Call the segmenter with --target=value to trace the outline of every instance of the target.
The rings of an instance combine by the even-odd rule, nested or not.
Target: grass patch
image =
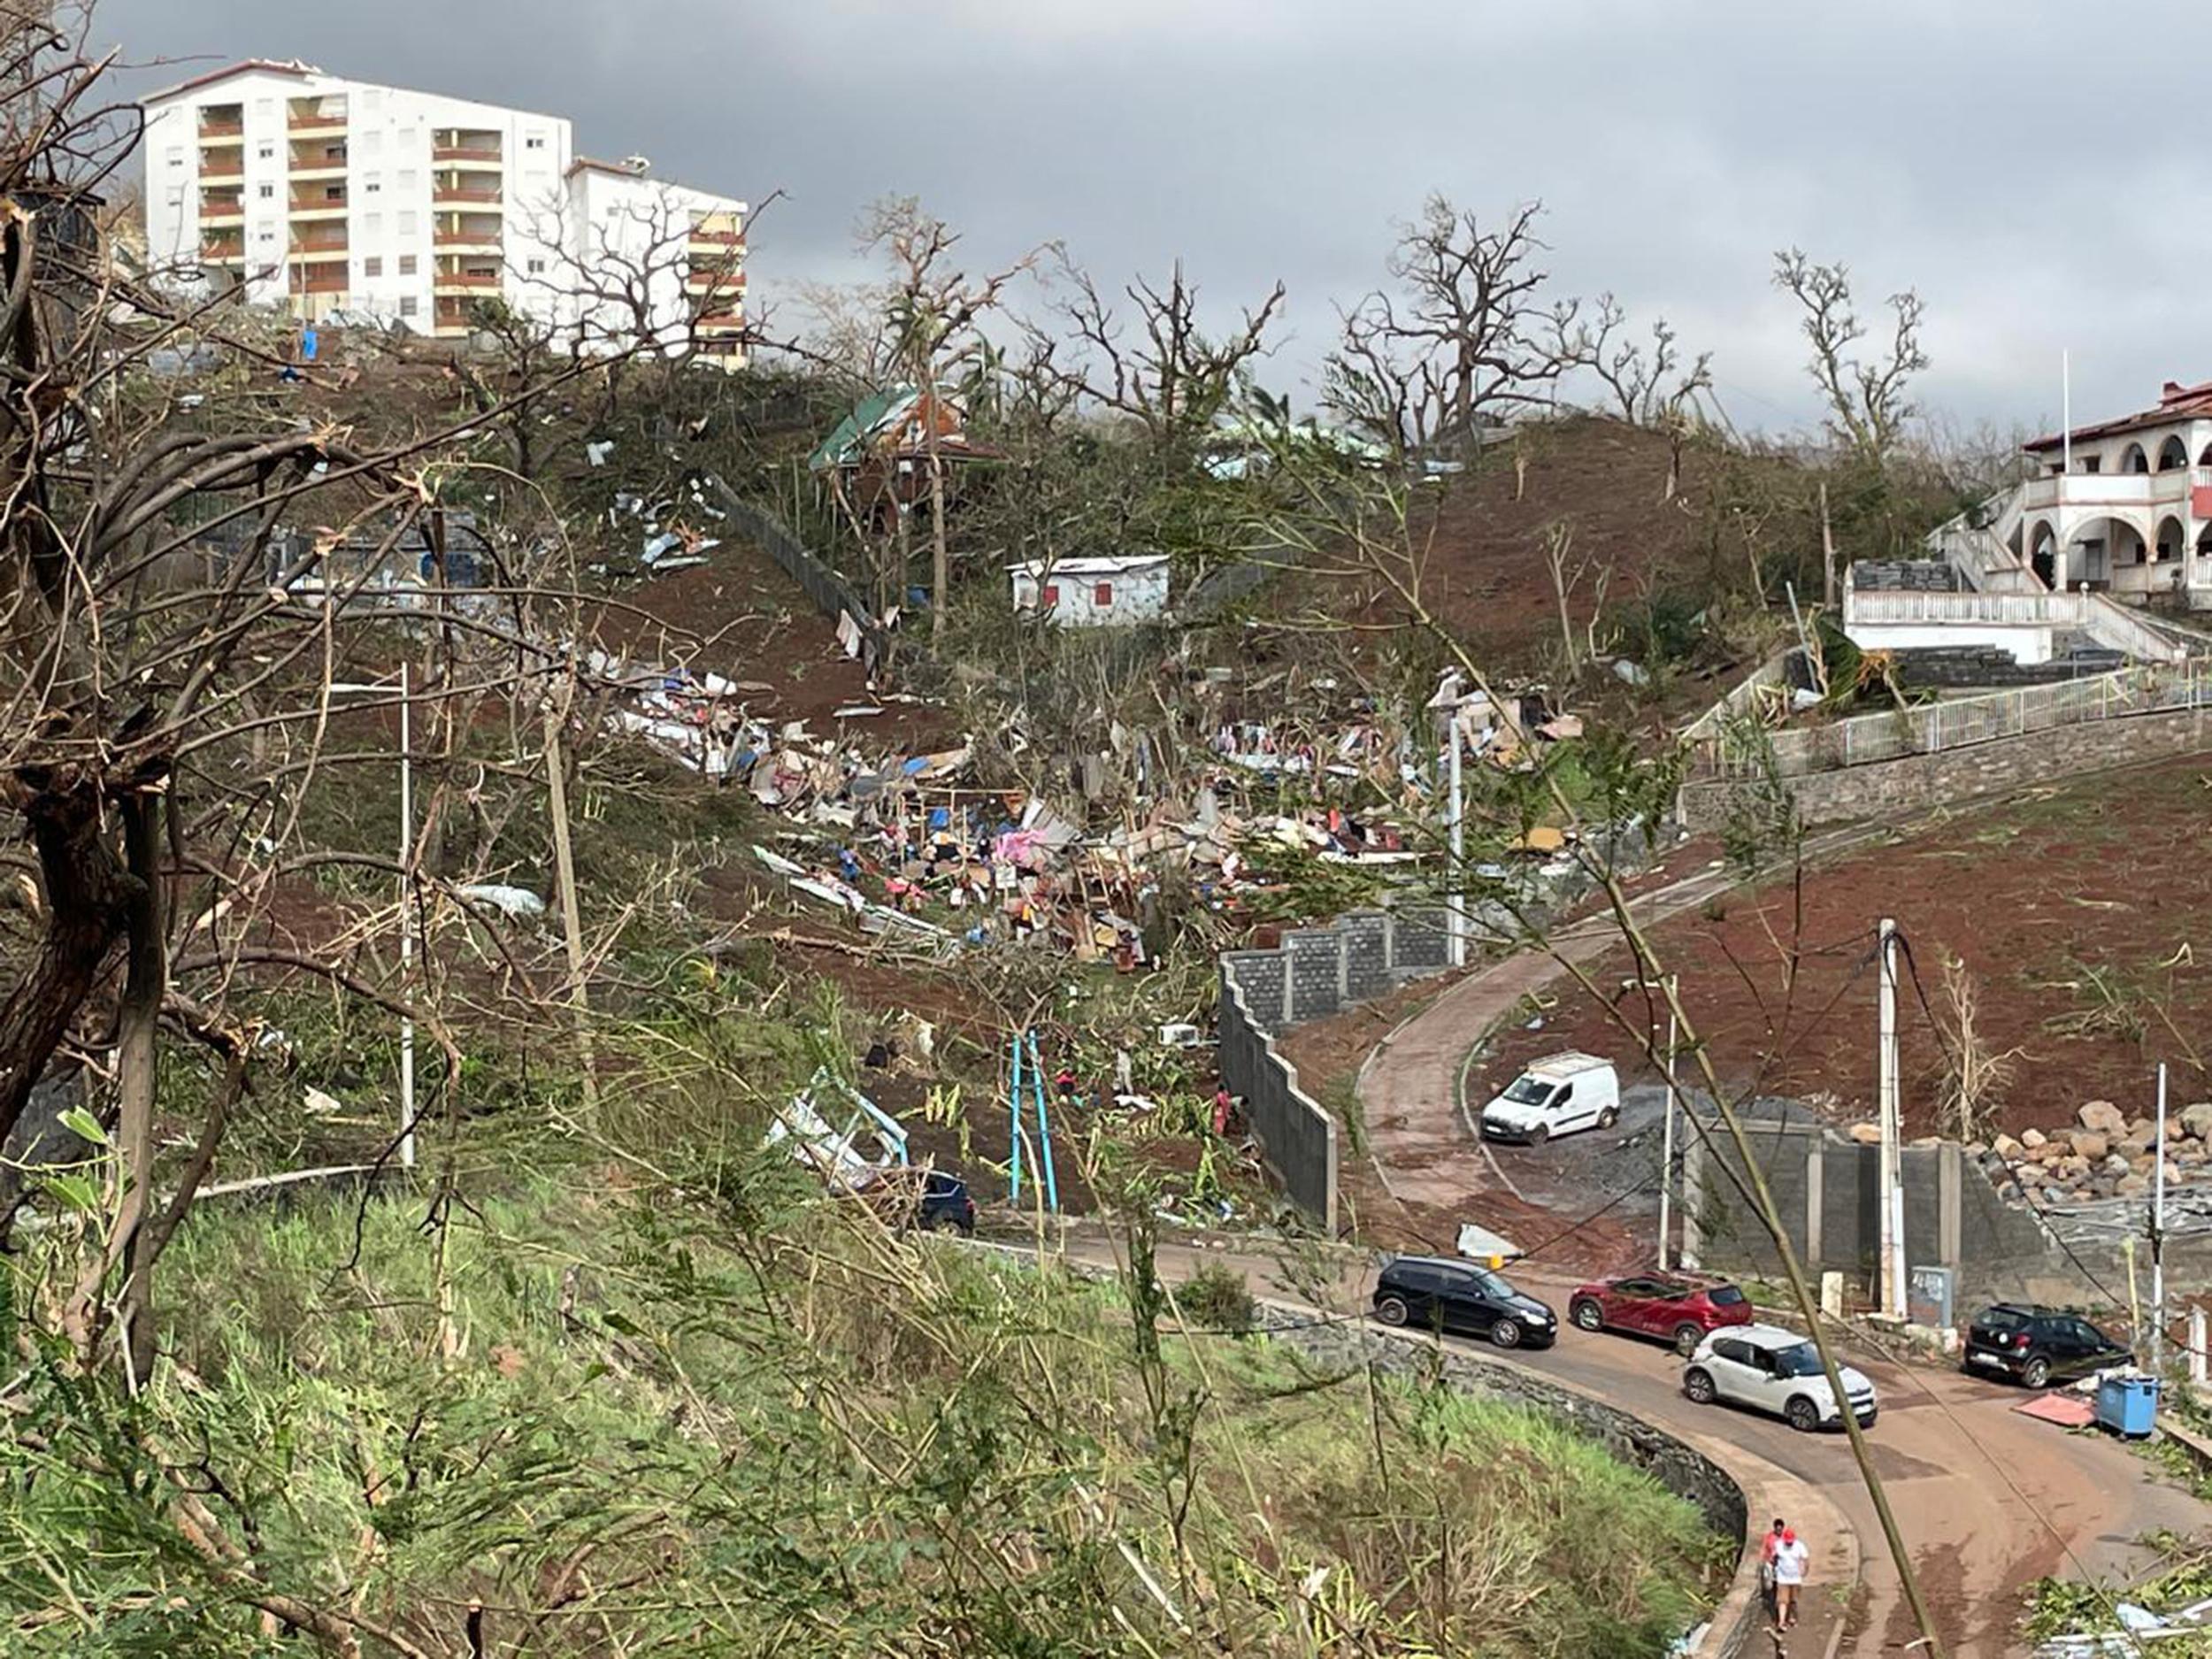
[[[1266,1338],[1185,1337],[1162,1299],[880,1229],[858,1206],[814,1198],[781,1162],[724,1171],[720,1194],[628,1194],[618,1171],[573,1185],[539,1180],[444,1206],[417,1197],[299,1196],[280,1209],[207,1209],[190,1222],[171,1256],[172,1355],[137,1402],[54,1394],[0,1457],[19,1548],[0,1562],[0,1591],[14,1607],[55,1605],[57,1572],[84,1619],[57,1622],[44,1650],[99,1659],[151,1651],[243,1659],[266,1652],[257,1610],[196,1563],[166,1522],[165,1480],[132,1442],[219,1478],[223,1524],[252,1541],[255,1568],[291,1596],[348,1607],[423,1644],[455,1640],[467,1602],[482,1602],[495,1652],[526,1637],[541,1654],[960,1651],[1061,1655],[1211,1651],[1228,1638],[1254,1653],[1325,1650],[1357,1627],[1370,1653],[1643,1655],[1659,1650],[1698,1618],[1730,1550],[1687,1505],[1550,1418],[1407,1381],[1330,1373]],[[1182,1293],[1193,1331],[1236,1330],[1249,1293],[1225,1273]],[[86,1446],[144,1475],[134,1487],[80,1472]]]

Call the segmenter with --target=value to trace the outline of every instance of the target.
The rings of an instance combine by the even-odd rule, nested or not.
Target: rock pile
[[[2110,1102],[2095,1100],[2079,1108],[2073,1128],[2047,1133],[2030,1128],[2018,1138],[1999,1134],[1984,1157],[2002,1196],[2025,1196],[2041,1204],[2147,1196],[2153,1185],[2155,1125],[2148,1117],[2130,1118]],[[2187,1106],[2168,1120],[2165,1179],[2170,1186],[2212,1175],[2212,1101]]]

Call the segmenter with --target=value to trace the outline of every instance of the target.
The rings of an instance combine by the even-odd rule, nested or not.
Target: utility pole
[[[1677,1049],[1678,1035],[1678,1019],[1675,1010],[1677,983],[1673,976],[1668,976],[1669,1025],[1665,1064],[1666,1095],[1664,1109],[1658,1220],[1657,1265],[1663,1272],[1669,1266],[1671,1197],[1674,1181],[1674,1156],[1677,1105]]]
[[[1880,1303],[1887,1317],[1901,1321],[1906,1315],[1906,1274],[1901,1175],[1901,1118],[1899,1098],[1899,1057],[1896,1018],[1896,926],[1893,918],[1883,918],[1878,927],[1879,965],[1878,1087],[1880,1143],[1879,1199]]]
[[[1429,711],[1442,718],[1446,751],[1446,787],[1449,795],[1446,805],[1450,865],[1448,901],[1448,961],[1453,968],[1465,965],[1467,933],[1464,902],[1464,851],[1463,781],[1461,747],[1461,718],[1464,703],[1462,676],[1455,671],[1446,673],[1426,707]]]
[[[402,891],[400,941],[401,994],[411,1000],[411,973],[416,910],[414,883],[414,833],[411,782],[411,666],[403,659],[400,671],[399,734],[400,749],[400,849]],[[416,1162],[415,1122],[414,1033],[411,1018],[403,1018],[401,1025],[399,1161],[403,1169],[412,1169]]]
[[[587,1110],[595,1115],[598,1102],[595,1046],[591,1036],[586,957],[581,936],[580,897],[576,889],[565,775],[565,737],[575,688],[572,664],[565,680],[555,680],[548,688],[542,709],[549,815],[556,863],[569,979],[568,995],[581,1071],[580,1088]]]
[[[2152,1371],[2162,1371],[2165,1355],[2166,1305],[2162,1256],[2165,1225],[2165,1165],[2167,1127],[2167,1067],[2163,1062],[2158,1065],[2152,1203],[2149,1234],[2152,1266],[2153,1329],[2150,1348]]]

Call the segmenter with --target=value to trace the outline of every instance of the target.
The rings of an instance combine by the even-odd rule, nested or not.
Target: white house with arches
[[[2012,546],[2047,588],[2088,589],[2139,600],[2168,595],[2195,609],[2212,608],[2212,381],[2186,387],[2169,381],[2154,408],[2037,440],[2024,447],[2041,470],[2019,490],[2018,523]]]
[[[1863,649],[1889,650],[1996,649],[2022,665],[2065,664],[2100,652],[2149,662],[2179,662],[2202,647],[2204,638],[2159,615],[2154,607],[2212,611],[2212,381],[2187,387],[2168,381],[2154,408],[2034,440],[2024,447],[2035,474],[1939,527],[1927,537],[1931,564],[1854,569],[1842,595],[1844,631]]]

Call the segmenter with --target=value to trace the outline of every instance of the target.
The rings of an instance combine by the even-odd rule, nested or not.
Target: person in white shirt
[[[1799,1597],[1805,1581],[1809,1550],[1792,1527],[1785,1529],[1773,1553],[1772,1561],[1776,1594],[1776,1617],[1778,1628],[1787,1630],[1797,1623]]]

